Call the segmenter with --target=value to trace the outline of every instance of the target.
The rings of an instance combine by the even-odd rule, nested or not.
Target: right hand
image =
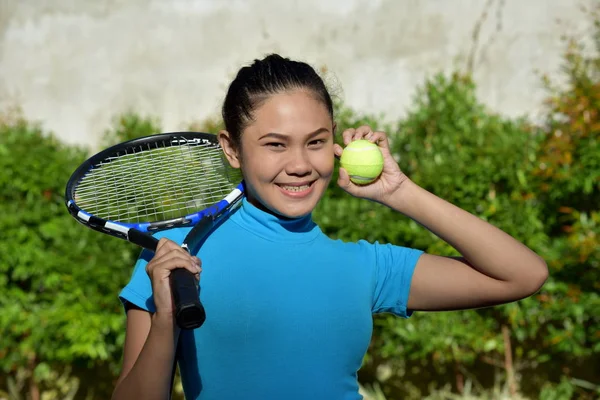
[[[171,271],[177,268],[185,268],[194,274],[197,280],[201,271],[201,262],[199,258],[191,255],[174,241],[165,238],[161,238],[157,246],[154,256],[146,267],[146,271],[150,278],[152,286],[154,301],[157,313],[169,315],[173,316],[173,303],[170,282],[169,278]]]

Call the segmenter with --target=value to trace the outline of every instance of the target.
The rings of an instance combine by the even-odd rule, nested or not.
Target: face
[[[233,146],[227,132],[221,132],[219,138],[231,165],[236,168],[241,168],[246,185],[248,200],[258,207],[287,218],[297,218],[311,213],[326,189],[332,176],[334,167],[333,133],[334,127],[326,106],[308,92],[299,90],[270,96],[254,113],[254,119],[241,134],[241,149]]]

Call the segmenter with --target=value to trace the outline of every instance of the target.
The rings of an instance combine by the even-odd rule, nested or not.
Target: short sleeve
[[[373,305],[373,313],[391,313],[404,318],[410,317],[412,313],[407,307],[412,278],[417,262],[423,251],[389,244],[382,245],[376,242],[374,245],[376,257],[375,282]]]
[[[129,281],[119,294],[119,299],[125,307],[129,303],[152,313],[156,312],[155,311],[151,282],[145,268],[155,254],[151,251],[143,249],[134,266],[132,275]],[[190,228],[176,228],[169,230],[160,232],[153,235],[158,239],[165,237],[170,239],[177,243],[181,244]]]

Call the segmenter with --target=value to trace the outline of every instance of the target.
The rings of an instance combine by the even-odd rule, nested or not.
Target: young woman
[[[366,186],[353,185],[342,168],[337,183],[351,195],[380,203],[412,219],[455,247],[463,258],[440,257],[397,245],[364,242],[348,243],[327,238],[311,219],[311,213],[329,185],[334,169],[334,155],[341,156],[342,148],[334,143],[335,125],[331,98],[318,74],[309,65],[272,55],[241,69],[229,88],[223,107],[224,129],[218,137],[229,163],[242,171],[248,193],[241,207],[211,235],[196,258],[188,255],[177,244],[189,229],[176,229],[163,234],[155,254],[141,253],[131,280],[120,296],[127,308],[127,330],[122,371],[112,399],[168,399],[174,362],[179,362],[186,398],[207,400],[334,399],[360,399],[356,375],[371,338],[373,314],[385,312],[408,318],[413,311],[455,310],[505,304],[531,295],[541,287],[548,275],[546,264],[538,255],[502,231],[419,187],[404,174],[391,156],[386,134],[364,126],[342,132],[344,144],[363,138],[378,144],[384,156],[384,169],[378,180]],[[174,268],[185,268],[199,275],[202,259],[202,300],[208,316],[204,325],[197,330],[180,332],[173,322],[169,275]]]

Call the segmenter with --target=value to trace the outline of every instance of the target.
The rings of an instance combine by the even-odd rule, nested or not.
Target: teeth
[[[280,186],[287,191],[298,192],[305,190],[309,188],[309,185],[295,186],[282,186],[284,185]]]

